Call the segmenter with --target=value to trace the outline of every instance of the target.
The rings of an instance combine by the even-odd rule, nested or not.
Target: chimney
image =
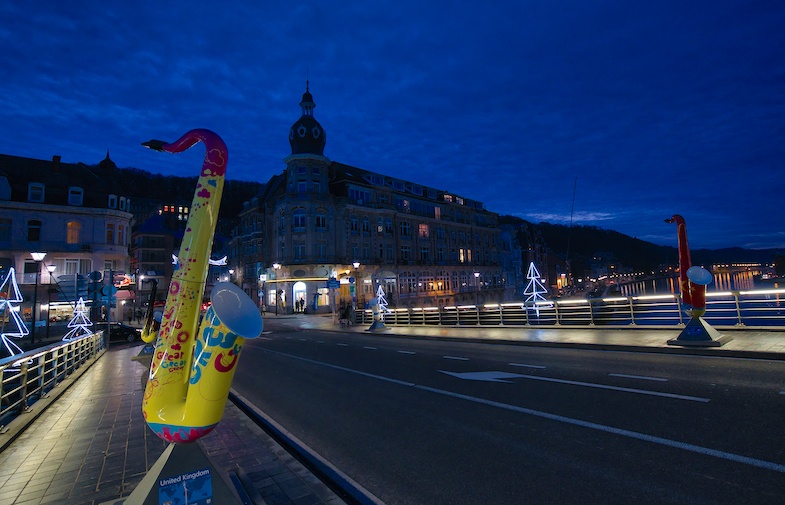
[[[52,159],[52,167],[54,172],[59,172],[61,158],[62,157],[58,155],[54,155]]]

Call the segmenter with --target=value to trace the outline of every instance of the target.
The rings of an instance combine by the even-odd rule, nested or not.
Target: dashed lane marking
[[[636,375],[618,374],[612,373],[607,375],[612,377],[627,378],[634,379],[647,380],[652,381],[667,382],[669,379],[665,378],[646,376],[640,376]]]
[[[546,369],[546,366],[536,365],[527,364],[515,363],[511,363],[507,364],[510,366],[521,367],[531,368],[542,369]]]

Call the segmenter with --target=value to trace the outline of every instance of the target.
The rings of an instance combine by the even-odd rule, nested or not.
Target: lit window
[[[115,225],[112,223],[107,223],[106,230],[106,243],[109,244],[114,244],[114,235]]]
[[[429,228],[427,224],[419,224],[419,237],[422,238],[429,238]]]
[[[67,224],[67,244],[79,244],[80,242],[81,223],[74,221],[69,221]]]

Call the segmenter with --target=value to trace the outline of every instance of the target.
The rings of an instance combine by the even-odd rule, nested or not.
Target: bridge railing
[[[517,302],[496,304],[392,309],[384,315],[384,323],[394,325],[432,325],[455,326],[471,325],[490,326],[506,325],[525,326],[675,326],[687,324],[688,317],[679,295],[666,294],[659,295],[580,299],[551,300],[532,303]],[[782,329],[785,325],[785,289],[768,290],[707,292],[706,314],[702,317],[710,324],[719,327],[751,327],[767,329]],[[373,317],[371,310],[357,311],[358,323],[372,323]]]
[[[7,431],[5,424],[15,417],[29,410],[36,401],[47,396],[53,388],[95,357],[104,347],[103,331],[68,342],[55,343],[14,356],[0,360],[0,373],[2,377],[0,384],[0,433]]]

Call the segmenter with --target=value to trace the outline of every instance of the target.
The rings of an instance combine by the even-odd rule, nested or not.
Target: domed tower
[[[326,135],[323,128],[313,116],[313,110],[316,106],[313,100],[313,97],[309,91],[309,84],[306,80],[306,90],[299,105],[302,107],[302,116],[291,126],[289,134],[289,141],[293,155],[302,154],[314,154],[323,156],[324,149],[326,141]]]
[[[287,192],[302,195],[325,195],[329,194],[328,181],[328,171],[330,160],[323,155],[326,142],[326,134],[323,128],[313,115],[315,103],[309,89],[309,84],[306,80],[306,90],[299,105],[302,110],[302,115],[291,127],[289,133],[289,141],[291,148],[291,154],[285,158]]]

